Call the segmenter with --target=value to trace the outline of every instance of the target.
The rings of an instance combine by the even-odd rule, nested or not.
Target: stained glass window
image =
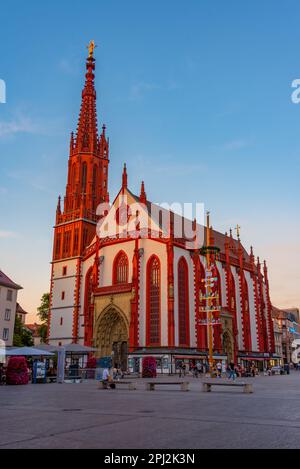
[[[148,302],[147,300],[148,308],[148,339],[149,345],[160,345],[160,266],[157,257],[153,257],[148,265]]]

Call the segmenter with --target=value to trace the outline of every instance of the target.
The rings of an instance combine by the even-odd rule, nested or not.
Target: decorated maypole
[[[215,262],[216,256],[220,249],[211,244],[211,232],[209,212],[207,212],[206,243],[206,245],[202,247],[201,252],[206,258],[205,278],[201,280],[205,286],[205,294],[200,293],[200,300],[201,304],[199,313],[205,313],[205,319],[199,320],[200,324],[207,324],[208,346],[208,358],[210,371],[212,371],[213,365],[213,327],[220,324],[220,310],[221,312],[219,293],[217,272]]]

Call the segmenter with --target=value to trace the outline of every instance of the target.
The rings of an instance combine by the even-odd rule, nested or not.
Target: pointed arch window
[[[160,346],[160,313],[161,305],[160,307],[161,295],[161,277],[160,264],[159,260],[156,256],[152,256],[149,260],[147,266],[147,346]]]
[[[84,193],[86,192],[87,174],[87,165],[85,161],[82,165],[82,172],[81,185],[81,189],[82,193]]]
[[[178,263],[178,320],[179,342],[179,346],[189,346],[189,294],[188,287],[189,289],[188,276],[188,266],[185,258],[181,257]]]
[[[74,163],[72,167],[72,172],[71,181],[73,191],[75,189],[76,179],[76,164]]]
[[[121,284],[128,283],[128,258],[124,251],[120,251],[116,257],[114,261],[113,270],[113,283],[116,284]]]
[[[97,177],[97,167],[95,164],[93,167],[93,174],[92,187],[92,191],[94,197],[96,193]]]

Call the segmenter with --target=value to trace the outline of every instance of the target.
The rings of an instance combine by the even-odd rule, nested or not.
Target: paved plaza
[[[300,448],[300,372],[294,371],[288,376],[264,376],[242,380],[253,383],[254,394],[243,394],[240,388],[214,387],[211,393],[202,393],[202,379],[186,378],[190,383],[190,392],[183,392],[176,387],[164,386],[153,391],[145,391],[145,379],[136,379],[137,390],[131,391],[126,389],[106,390],[98,390],[95,382],[89,381],[78,384],[45,384],[21,386],[0,386],[0,448],[7,448],[143,448],[147,449],[192,448]],[[166,380],[175,380],[167,376]]]

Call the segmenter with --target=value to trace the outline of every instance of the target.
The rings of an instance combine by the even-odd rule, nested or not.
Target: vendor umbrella
[[[33,347],[23,347],[3,348],[4,347],[0,348],[0,356],[50,356],[54,355],[53,353]]]

